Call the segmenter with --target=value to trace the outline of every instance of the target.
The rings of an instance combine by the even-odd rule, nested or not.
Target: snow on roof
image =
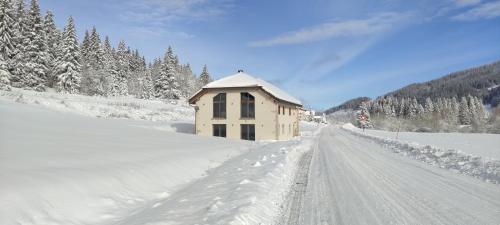
[[[243,72],[239,72],[235,74],[230,76],[228,76],[223,78],[212,82],[202,87],[202,89],[220,88],[235,87],[260,87],[267,92],[276,98],[284,101],[300,105],[302,105],[301,101],[290,95],[284,91],[270,83],[261,79],[252,76]]]

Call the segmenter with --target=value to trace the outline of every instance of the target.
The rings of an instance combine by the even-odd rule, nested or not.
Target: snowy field
[[[136,100],[131,98],[119,99],[109,99],[72,95],[66,96],[53,93],[41,93],[19,90],[10,93],[2,91],[0,100],[0,224],[194,224],[198,223],[215,224],[270,224],[280,212],[280,206],[292,181],[296,168],[296,163],[303,152],[309,150],[318,127],[312,124],[304,124],[304,137],[284,142],[253,142],[198,136],[178,132],[189,132],[193,125],[189,121],[192,114],[191,109],[153,101]],[[121,113],[125,119],[102,119],[116,118],[115,113]],[[157,109],[165,109],[155,115]]]
[[[52,90],[48,92],[38,92],[14,88],[10,91],[4,91],[0,90],[0,99],[21,103],[40,106],[56,111],[73,113],[86,116],[105,118],[115,118],[171,122],[174,121],[180,121],[194,123],[194,109],[184,99],[165,102],[158,100],[144,100],[131,97],[110,97],[88,96],[72,94],[63,94],[57,93]]]
[[[360,136],[369,138],[388,147],[396,152],[401,153],[433,165],[457,171],[466,174],[481,178],[494,183],[500,183],[500,134],[454,133],[430,133],[400,132],[396,140],[396,132],[383,131],[366,129],[365,132],[349,123],[342,126],[343,129],[350,131]]]
[[[500,134],[472,133],[428,133],[406,132],[399,132],[397,140],[407,142],[412,142],[417,144],[434,146],[441,149],[451,149],[458,150],[462,152],[487,158],[500,159]],[[396,139],[396,132],[378,130],[364,129],[366,134],[385,138]],[[355,130],[363,132],[362,130],[351,126],[349,127]]]

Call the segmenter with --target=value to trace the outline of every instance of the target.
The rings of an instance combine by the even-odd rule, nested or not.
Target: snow
[[[52,93],[42,93],[15,89],[11,92],[0,92],[0,190],[0,224],[224,224],[271,224],[276,218],[296,171],[298,158],[312,147],[313,134],[288,141],[251,142],[199,136],[177,132],[189,132],[192,127],[192,109],[182,105],[129,98],[104,98]],[[318,126],[305,127],[304,132],[311,134]],[[116,117],[114,113],[126,116]],[[104,118],[127,118],[123,119],[108,119]]]
[[[225,77],[221,79],[212,82],[202,87],[204,89],[218,88],[235,87],[260,87],[273,96],[281,100],[300,105],[302,105],[301,101],[290,95],[284,91],[270,83],[261,79],[252,76],[244,72],[240,72],[233,75]]]
[[[489,91],[490,91],[498,87],[500,87],[500,85],[494,85],[486,89]]]
[[[451,133],[424,133],[400,132],[398,139],[396,139],[396,133],[392,132],[372,130],[365,129],[365,132],[351,124],[346,124],[341,127],[349,131],[358,136],[367,138],[385,146],[393,151],[404,155],[439,167],[448,169],[475,177],[494,183],[500,183],[500,161],[497,157],[500,150],[499,135],[493,134],[473,134]]]
[[[86,116],[102,118],[115,118],[170,122],[174,121],[181,122],[185,124],[193,124],[194,113],[194,109],[188,105],[185,100],[175,100],[167,101],[138,99],[130,96],[118,97],[111,97],[87,96],[75,94],[65,94],[57,93],[52,90],[48,92],[37,92],[15,88],[10,91],[0,91],[0,98],[8,101],[40,106],[53,110],[63,112],[80,114]]]
[[[0,135],[1,139],[0,146],[0,224],[98,224],[124,216],[139,205],[168,198],[169,194],[188,182],[203,176],[207,169],[213,168],[230,158],[248,151],[252,144],[242,141],[234,141],[215,138],[205,138],[192,135],[162,131],[155,128],[156,124],[147,121],[121,120],[106,120],[50,111],[42,108],[0,101]]]
[[[315,148],[309,172],[309,176],[305,192],[294,192],[302,197],[299,213],[291,215],[291,221],[298,221],[290,224],[448,224],[474,224],[495,225],[500,221],[500,186],[495,184],[487,183],[471,177],[434,167],[402,155],[387,151],[384,147],[339,128],[332,126],[323,129],[318,138],[318,143]]]
[[[411,142],[423,145],[428,145],[443,149],[454,149],[466,153],[493,159],[500,159],[500,134],[474,133],[428,133],[406,132],[399,132],[398,140],[407,142]],[[396,132],[366,129],[364,133],[371,135],[387,138],[396,139]],[[346,125],[345,127],[349,126],[349,129],[353,129],[358,131],[362,130],[350,125]]]

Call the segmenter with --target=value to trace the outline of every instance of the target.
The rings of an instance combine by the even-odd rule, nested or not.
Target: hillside
[[[500,60],[492,63],[452,73],[437,79],[421,83],[414,83],[389,93],[381,95],[385,97],[390,96],[398,98],[416,98],[419,103],[424,103],[426,98],[429,97],[432,99],[441,98],[450,98],[456,96],[460,97],[470,95],[479,97],[483,100],[484,104],[490,104],[494,107],[500,104]],[[371,99],[367,97],[359,97],[347,101],[337,106],[331,108],[325,111],[326,115],[337,111],[347,109],[356,109],[361,102]]]
[[[330,114],[340,110],[345,110],[350,109],[354,110],[357,109],[362,102],[368,101],[372,100],[368,97],[359,97],[347,101],[339,105],[326,110],[325,113],[326,114]]]
[[[383,96],[391,96],[399,98],[407,97],[417,98],[418,102],[423,103],[428,96],[432,99],[441,98],[450,98],[456,96],[460,97],[470,95],[479,97],[483,99],[485,104],[498,103],[492,100],[498,99],[497,95],[500,94],[497,88],[500,83],[500,61],[496,61],[496,62],[452,73],[443,77],[422,83],[415,83],[389,93]],[[497,94],[493,96],[489,94],[494,92],[493,91]]]

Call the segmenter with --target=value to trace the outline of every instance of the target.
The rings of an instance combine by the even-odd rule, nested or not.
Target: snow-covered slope
[[[187,101],[183,99],[179,100],[166,101],[154,100],[144,100],[131,97],[108,97],[90,96],[71,94],[63,94],[52,91],[46,92],[38,92],[13,88],[12,91],[4,91],[0,90],[0,99],[32,105],[42,106],[49,109],[57,111],[74,113],[87,116],[103,118],[118,118],[157,121],[181,121],[193,123],[194,113],[194,109],[188,105]]]
[[[247,224],[270,223],[278,213],[280,204],[294,174],[297,159],[303,152],[308,151],[312,136],[285,142],[250,142],[169,132],[170,128],[186,126],[181,122],[159,122],[94,118],[70,113],[54,111],[43,107],[0,100],[0,224],[154,224],[158,223],[193,224],[208,221],[212,224]],[[86,106],[99,104],[90,102]],[[312,130],[317,129],[313,126],[307,126]]]
[[[164,199],[181,185],[200,177],[209,169],[221,164],[225,160],[247,151],[253,145],[248,142],[202,137],[158,130],[155,123],[130,120],[106,120],[55,112],[31,106],[1,101],[0,106],[0,197],[0,224],[97,224],[114,218],[136,207],[154,200]]]

